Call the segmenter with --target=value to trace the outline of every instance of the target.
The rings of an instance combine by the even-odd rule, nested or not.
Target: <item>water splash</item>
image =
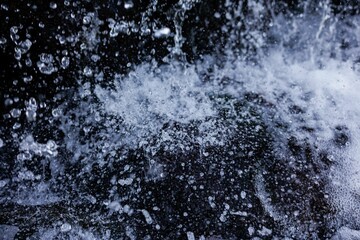
[[[206,5],[200,1],[179,1],[165,15],[168,21],[163,24],[155,17],[166,5],[151,0],[148,9],[138,14],[140,21],[133,21],[127,17],[107,16],[102,21],[101,10],[68,14],[74,20],[77,13],[81,29],[77,32],[56,34],[57,45],[70,49],[55,52],[44,48],[36,56],[36,70],[50,78],[63,74],[62,70],[72,71],[73,87],[59,90],[52,99],[46,99],[43,94],[14,101],[8,96],[5,105],[12,108],[4,116],[12,127],[9,137],[1,133],[0,150],[13,158],[4,157],[4,165],[12,172],[0,176],[1,203],[17,209],[19,214],[4,224],[28,226],[20,220],[22,214],[32,213],[41,220],[37,207],[52,216],[50,225],[42,222],[31,235],[36,238],[50,239],[58,237],[104,239],[127,237],[133,239],[158,235],[172,238],[205,239],[209,237],[235,238],[240,236],[255,237],[329,238],[333,236],[356,236],[359,223],[358,147],[360,110],[357,106],[359,85],[358,46],[360,19],[355,15],[335,15],[330,1],[307,1],[296,6],[296,10],[268,1],[223,1],[212,17],[221,22],[221,29],[208,38],[224,34],[226,40],[216,44],[222,51],[203,56],[190,63],[186,59],[186,23],[195,10]],[[126,65],[130,71],[109,77],[107,68],[99,69],[105,58],[127,58],[117,53],[108,56],[101,51],[112,40],[135,36],[164,44],[168,52],[160,64],[152,57],[142,63],[129,61]],[[23,24],[10,27],[10,42],[1,38],[1,46],[12,42],[15,46],[15,60],[20,63],[24,54],[28,58],[36,45],[35,38],[22,38]],[[128,13],[138,7],[136,1],[120,1],[119,5]],[[36,76],[25,80],[31,74],[26,73],[22,78],[27,85],[37,81]],[[62,7],[52,2],[48,7],[55,12]],[[4,216],[13,212],[4,207]],[[75,72],[73,63],[80,64]],[[211,17],[204,22],[211,23]]]

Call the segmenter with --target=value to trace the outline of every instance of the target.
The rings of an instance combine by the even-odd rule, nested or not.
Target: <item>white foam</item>
[[[207,90],[200,80],[193,66],[192,67],[183,69],[174,65],[157,69],[153,69],[148,65],[141,65],[134,72],[130,73],[128,77],[120,79],[116,84],[115,88],[110,91],[97,86],[95,92],[98,98],[103,102],[105,109],[109,112],[119,115],[130,128],[136,128],[141,135],[145,135],[156,132],[166,123],[173,120],[182,123],[188,123],[193,120],[201,120],[214,114],[212,104],[206,94]]]

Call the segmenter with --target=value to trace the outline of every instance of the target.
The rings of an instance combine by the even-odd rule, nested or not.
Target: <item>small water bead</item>
[[[44,63],[51,63],[53,62],[53,58],[52,54],[51,54],[44,53],[40,54],[40,61]]]
[[[28,121],[34,121],[36,118],[36,114],[37,116],[36,112],[38,107],[35,98],[30,98],[29,100],[25,102],[26,107],[26,111],[25,113]]]
[[[125,9],[129,9],[134,7],[134,3],[130,0],[126,0],[128,1],[125,1],[124,6]]]
[[[17,118],[21,115],[21,111],[22,110],[15,108],[11,110],[10,113],[13,118]]]
[[[66,39],[65,36],[58,36],[58,40],[60,44],[65,44],[66,43]]]
[[[0,137],[0,147],[1,149],[4,145],[4,142]]]
[[[32,62],[30,58],[29,58],[25,60],[25,64],[27,67],[31,67],[32,66]]]
[[[23,76],[23,81],[26,83],[30,82],[34,79],[33,78],[32,76],[25,76],[24,78]]]
[[[20,49],[16,47],[15,46],[14,52],[15,50],[14,56],[16,60],[20,60],[22,55]]]
[[[50,54],[43,53],[41,54],[40,55],[40,61],[37,62],[38,69],[39,69],[41,73],[48,75],[52,74],[53,72],[57,71],[57,68],[53,66],[54,57]]]
[[[7,4],[2,4],[1,3],[0,8],[6,11],[10,10],[9,9]]]
[[[0,37],[0,45],[5,44],[7,41],[8,40],[4,37]]]
[[[29,51],[32,45],[32,42],[28,39],[25,40],[20,42],[18,46],[20,51],[21,51],[21,54],[24,54]]]
[[[2,188],[10,181],[7,179],[3,180],[0,180],[0,188]],[[1,147],[1,146],[0,145],[0,147]]]
[[[96,54],[95,54],[91,56],[91,60],[94,62],[98,62],[100,60],[100,56]]]
[[[49,5],[51,9],[56,9],[57,8],[57,4],[55,2],[51,2]]]
[[[41,102],[39,105],[40,108],[46,108],[47,106],[48,105],[44,102]]]
[[[241,195],[240,193],[242,199],[245,199],[247,194],[245,193],[247,192],[241,191]]]
[[[62,115],[62,110],[60,108],[56,108],[52,110],[52,116],[57,118],[58,117],[61,115]]]
[[[65,56],[63,57],[62,57],[61,62],[61,66],[64,70],[65,69],[69,66],[70,62],[70,58],[66,56]]]
[[[91,16],[87,15],[83,17],[83,24],[86,25],[90,24],[92,19]]]
[[[10,37],[13,42],[17,43],[17,41],[19,38],[19,36],[17,35],[19,28],[16,26],[14,26],[10,28]]]
[[[159,29],[154,32],[154,37],[158,38],[163,37],[167,37],[170,33],[171,32],[169,28],[165,27],[160,29]]]
[[[57,156],[58,152],[57,150],[58,146],[53,140],[49,140],[46,144],[45,148],[45,152],[50,156],[54,157]]]
[[[43,63],[39,62],[38,61],[37,65],[40,72],[44,74],[49,75],[56,71],[57,69],[54,67],[53,67],[52,63],[51,65],[47,65]]]
[[[15,130],[20,128],[21,126],[21,124],[19,123],[15,123],[13,126],[14,131]]]
[[[88,77],[92,76],[93,72],[91,68],[87,66],[86,66],[83,71],[83,74]]]
[[[63,223],[60,228],[60,231],[63,232],[67,232],[71,231],[72,227],[69,223]]]

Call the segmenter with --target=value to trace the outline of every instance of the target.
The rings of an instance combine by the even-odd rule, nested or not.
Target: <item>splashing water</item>
[[[360,110],[358,93],[360,89],[359,52],[360,26],[359,9],[351,5],[337,5],[329,1],[308,1],[290,5],[268,1],[221,1],[217,4],[182,0],[174,4],[150,0],[145,10],[136,1],[114,1],[98,6],[78,2],[50,3],[45,12],[55,21],[65,21],[55,27],[41,16],[43,6],[30,5],[41,34],[29,27],[22,8],[0,4],[4,16],[21,11],[17,23],[7,22],[7,33],[0,32],[0,51],[12,61],[8,68],[1,71],[7,90],[1,89],[2,115],[0,130],[0,236],[25,239],[188,239],[337,239],[358,238],[360,234],[359,169]],[[42,35],[50,34],[48,42]],[[20,76],[9,74],[17,71]]]

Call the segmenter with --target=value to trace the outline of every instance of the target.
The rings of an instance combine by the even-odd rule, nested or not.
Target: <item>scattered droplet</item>
[[[7,40],[5,37],[0,37],[0,44],[4,44],[8,41]]]
[[[134,3],[130,0],[126,0],[128,1],[125,1],[124,6],[125,9],[129,9],[134,7]]]
[[[57,8],[57,4],[55,2],[51,2],[49,6],[50,6],[51,9],[56,9]]]
[[[83,71],[84,75],[88,77],[92,76],[93,73],[91,68],[87,66],[86,66]]]
[[[245,199],[246,197],[246,192],[242,191],[241,191],[240,195],[242,199]]]
[[[13,118],[17,118],[21,115],[21,111],[22,110],[15,108],[11,110],[10,113]]]
[[[187,231],[187,236],[188,240],[195,240],[195,236],[194,233],[189,231],[188,233]]]
[[[91,16],[87,15],[83,17],[83,24],[86,25],[90,24],[91,22]]]
[[[51,63],[53,62],[53,58],[52,54],[49,54],[43,53],[41,54],[40,55],[40,61],[44,63]]]
[[[55,117],[60,117],[58,116],[62,115],[62,110],[60,108],[56,108],[52,110],[52,116]]]
[[[67,232],[71,231],[72,227],[69,223],[65,223],[61,225],[60,230],[62,232]]]
[[[37,116],[36,112],[38,107],[35,98],[30,98],[29,100],[25,102],[26,107],[26,111],[25,113],[28,121],[34,121],[36,118],[36,114]]]
[[[23,54],[27,53],[30,49],[32,45],[32,43],[29,39],[25,39],[27,40],[20,42],[18,46],[20,51],[21,51],[21,54]]]
[[[66,56],[65,56],[63,57],[62,57],[61,62],[61,66],[64,70],[65,69],[69,66],[70,62],[70,58]]]
[[[18,34],[17,36],[18,31],[18,27],[16,26],[14,26],[10,28],[10,37],[13,42],[17,43],[17,41],[19,38]]]
[[[26,83],[30,82],[34,79],[33,78],[32,76],[25,76],[24,78],[23,76],[23,81]]]
[[[171,32],[169,28],[165,27],[160,29],[159,29],[154,32],[154,37],[158,38],[163,37],[167,37],[170,33]]]

